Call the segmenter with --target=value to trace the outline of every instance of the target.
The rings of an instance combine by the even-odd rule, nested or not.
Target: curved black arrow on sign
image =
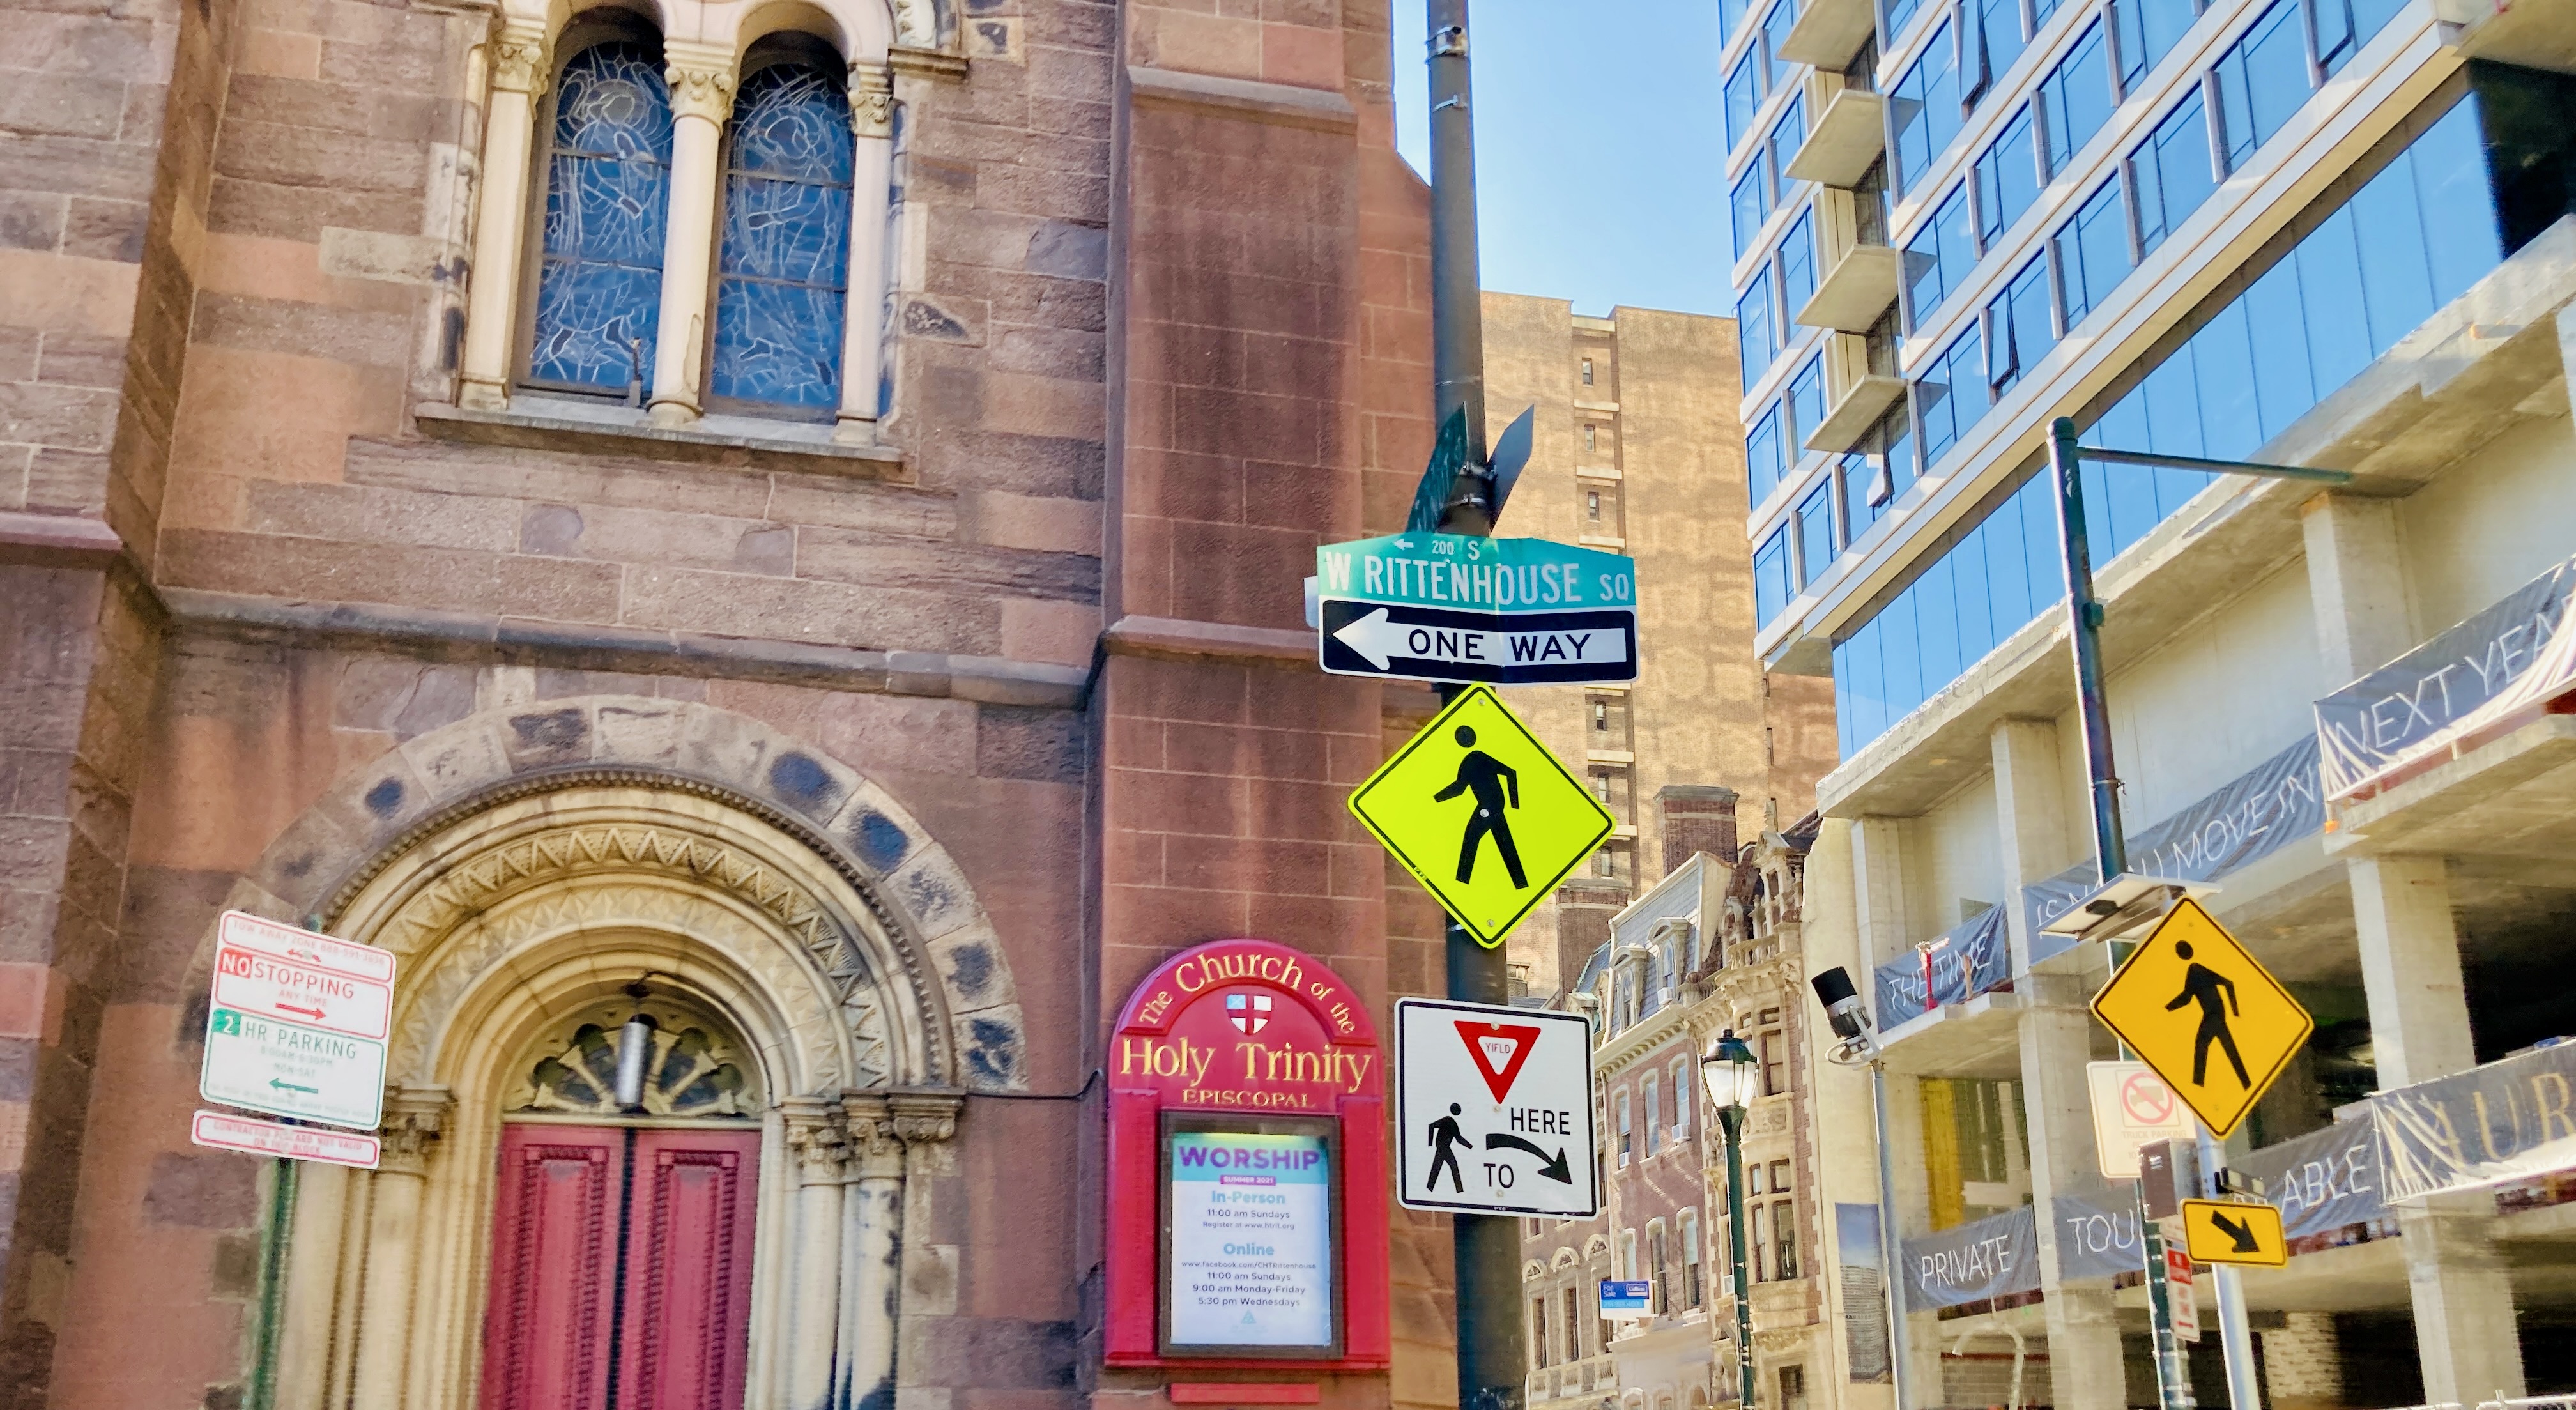
[[[1484,1149],[1489,1150],[1508,1148],[1523,1151],[1544,1162],[1538,1173],[1547,1178],[1571,1185],[1572,1179],[1565,1148],[1561,1148],[1552,1156],[1542,1148],[1518,1136],[1507,1134],[1488,1134],[1484,1141]]]

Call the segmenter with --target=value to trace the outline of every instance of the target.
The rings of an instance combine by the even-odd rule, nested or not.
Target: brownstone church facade
[[[1429,693],[1318,675],[1299,597],[1316,544],[1396,527],[1431,441],[1426,192],[1392,150],[1386,0],[619,0],[593,8],[484,0],[28,0],[0,17],[0,1406],[418,1410],[572,1405],[977,1410],[1159,1403],[1167,1377],[1101,1369],[1103,1036],[1130,986],[1188,943],[1257,934],[1316,955],[1371,999],[1440,990],[1438,916],[1343,814],[1343,796],[1430,707]],[[231,907],[385,948],[397,957],[379,1169],[282,1165],[191,1145],[216,916]],[[1323,1381],[1327,1405],[1435,1404],[1452,1395],[1443,1224],[1395,1230],[1391,1367]],[[611,1099],[605,1044],[641,1019],[650,1042],[641,1094]]]

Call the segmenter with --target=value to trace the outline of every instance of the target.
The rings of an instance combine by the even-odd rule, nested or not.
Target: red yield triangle
[[[1541,1032],[1539,1027],[1456,1021],[1455,1027],[1497,1104],[1504,1101],[1519,1072],[1534,1049]],[[1507,1058],[1497,1064],[1488,1043],[1499,1047],[1504,1041],[1510,1045]]]

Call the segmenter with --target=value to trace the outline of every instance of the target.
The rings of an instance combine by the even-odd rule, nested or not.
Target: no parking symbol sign
[[[2147,1064],[2140,1062],[2091,1062],[2087,1070],[2098,1157],[2105,1179],[2137,1179],[2140,1173],[2140,1147],[2169,1139],[2192,1139],[2196,1134],[2193,1113]]]

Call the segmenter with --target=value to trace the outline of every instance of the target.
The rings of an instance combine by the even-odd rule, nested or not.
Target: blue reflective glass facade
[[[2218,178],[2213,166],[2204,103],[2197,89],[2180,101],[2132,154],[2126,166],[2134,189],[2141,252],[2152,253],[2172,231],[2178,228],[2216,188]]]
[[[744,82],[733,114],[718,266],[709,390],[716,398],[805,411],[829,411],[839,404],[855,149],[847,97],[840,85],[815,68],[772,64]]]
[[[2123,87],[2133,87],[2160,63],[2198,17],[2197,0],[2112,0],[2111,11],[2118,42]]]
[[[2129,233],[2117,178],[2104,182],[2052,237],[2052,248],[2059,265],[2063,326],[2071,333],[2093,306],[2104,300],[2131,268]]]
[[[1753,569],[1757,623],[1766,624],[1776,617],[1792,596],[1790,550],[1785,530],[1771,534],[1753,556]]]
[[[1775,404],[1758,419],[1747,437],[1749,495],[1753,505],[1758,506],[1779,486],[1785,470],[1783,431],[1779,406]]]
[[[672,145],[672,118],[660,57],[644,45],[620,42],[593,46],[567,60],[558,80],[528,378],[535,385],[623,394],[633,380],[649,387],[653,379]]]
[[[1730,220],[1735,256],[1739,261],[1751,250],[1770,211],[1771,197],[1767,170],[1757,161],[1733,190],[1730,197]]]
[[[1801,215],[1790,227],[1780,245],[1779,262],[1782,281],[1782,312],[1784,320],[1793,319],[1813,295],[1816,287],[1816,261],[1812,229],[1813,219],[1810,213]],[[1783,338],[1794,336],[1794,330],[1783,326]]]
[[[2036,257],[2008,282],[2001,293],[1988,304],[1987,379],[1996,397],[2000,397],[2054,348],[2056,339],[2047,262],[2045,255]]]
[[[1824,381],[1821,356],[1810,358],[1793,379],[1783,400],[1789,412],[1788,459],[1793,462],[1804,454],[1804,442],[1823,422],[1825,411]]]
[[[1888,96],[1893,188],[1900,196],[1929,169],[1959,131],[1964,120],[1955,51],[1949,24],[1945,22],[1933,35],[1923,52],[1891,89]]]
[[[2032,110],[2026,103],[2006,121],[1991,144],[1975,161],[1974,174],[1981,249],[1991,249],[2036,201],[2041,185],[2033,142]]]
[[[1770,273],[1766,267],[1757,277],[1757,282],[1739,301],[1737,309],[1740,357],[1743,384],[1748,388],[1765,374],[1778,351],[1773,317]]]
[[[2222,120],[2222,151],[2228,171],[2238,170],[2305,103],[2311,89],[2299,0],[2277,0],[2213,66]]]
[[[2044,154],[2048,171],[2054,175],[2108,120],[2113,108],[2108,52],[2102,28],[2099,23],[2087,27],[2057,66],[2042,80],[2040,88],[2046,135]]]
[[[1829,478],[1800,501],[1794,514],[1799,547],[1798,582],[1802,589],[1829,567],[1837,551],[1831,500],[1834,482]]]
[[[2086,430],[2092,443],[2222,459],[2245,459],[2502,261],[2506,249],[2487,169],[2476,96],[2461,99],[2157,364]],[[2062,596],[2053,511],[2044,476],[2033,476],[1834,651],[1842,753],[1849,757]],[[2087,516],[2097,567],[2131,545],[2209,483],[2194,473],[2085,466]],[[1928,465],[1970,421],[1960,404],[1955,343],[1916,389]]]
[[[1955,187],[1906,246],[1903,259],[1908,329],[1921,325],[1937,311],[1950,290],[1965,280],[1976,264],[1976,241],[1965,182]]]

